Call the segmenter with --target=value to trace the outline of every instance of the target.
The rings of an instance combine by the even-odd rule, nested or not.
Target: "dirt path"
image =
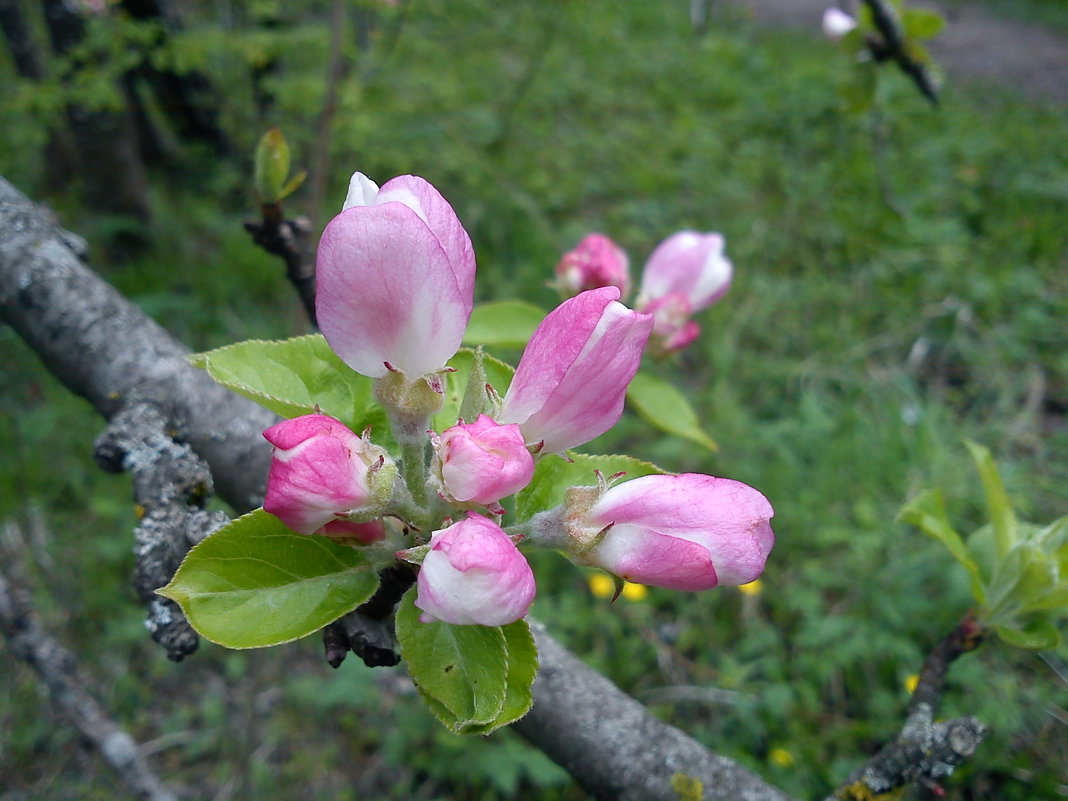
[[[980,82],[1004,86],[1035,100],[1068,103],[1068,37],[1040,25],[995,16],[979,4],[953,4],[931,0],[918,0],[916,4],[942,13],[947,18],[947,26],[939,36],[930,42],[929,49],[945,74],[945,82],[950,90],[955,83]],[[730,4],[748,8],[755,19],[793,27],[804,27],[818,34],[823,10],[834,3],[830,0],[727,0]]]

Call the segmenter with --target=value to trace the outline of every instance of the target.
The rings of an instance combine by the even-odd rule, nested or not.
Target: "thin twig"
[[[262,219],[258,221],[249,220],[244,223],[244,227],[251,235],[255,243],[270,253],[282,258],[286,266],[286,276],[297,291],[311,324],[317,328],[315,305],[315,264],[312,249],[313,225],[307,217],[285,218],[281,202],[261,205]]]
[[[908,716],[898,736],[856,772],[825,801],[865,801],[888,794],[908,784],[917,783],[932,785],[938,780],[952,773],[956,766],[974,753],[988,729],[974,717],[963,717],[935,723],[934,716],[943,692],[946,676],[952,663],[962,655],[976,649],[982,641],[983,632],[970,613],[945,637],[938,643],[926,659],[908,707]]]
[[[150,801],[176,801],[176,796],[152,771],[132,737],[110,718],[106,711],[86,688],[90,683],[81,672],[74,655],[65,648],[42,627],[24,591],[14,585],[14,576],[5,575],[4,570],[11,571],[16,561],[9,552],[0,561],[0,631],[8,643],[10,651],[34,670],[55,704],[70,721],[92,744],[104,759],[139,799]]]
[[[906,47],[904,30],[896,12],[887,0],[862,0],[870,9],[874,25],[879,33],[879,37],[869,36],[867,42],[868,49],[876,61],[893,60],[912,80],[923,95],[935,106],[939,103],[938,88],[933,76],[927,66],[913,57]]]

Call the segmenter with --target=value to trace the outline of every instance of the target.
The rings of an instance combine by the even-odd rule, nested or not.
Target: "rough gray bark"
[[[705,800],[720,799],[735,801],[790,801],[790,797],[728,759],[711,752],[683,732],[653,717],[642,704],[630,697],[555,641],[539,623],[532,624],[539,653],[540,669],[534,686],[535,704],[531,712],[512,727],[570,773],[599,801],[678,801],[680,795],[671,785],[672,776],[679,773],[702,782]]]
[[[74,393],[86,399],[107,419],[139,401],[153,402],[164,412],[176,440],[187,443],[212,467],[218,493],[241,512],[261,504],[269,457],[269,447],[259,434],[276,419],[270,412],[214,383],[203,371],[190,367],[185,358],[188,351],[153,321],[87,268],[70,245],[78,239],[57,227],[50,214],[34,206],[9,183],[0,178],[0,315],[35,351],[53,373]]]
[[[187,350],[85,266],[67,242],[78,240],[57,226],[51,215],[35,206],[0,177],[0,318],[12,325],[70,390],[87,399],[108,420],[133,403],[148,400],[165,413],[179,441],[188,442],[211,467],[219,494],[241,512],[261,504],[269,454],[260,432],[275,419],[269,412],[217,385],[183,358]],[[786,801],[789,797],[729,760],[712,753],[680,731],[663,722],[553,640],[545,631],[537,632],[542,672],[535,686],[535,706],[517,727],[528,740],[559,762],[596,798],[629,801],[679,801],[669,782],[678,771],[705,782],[705,801]]]

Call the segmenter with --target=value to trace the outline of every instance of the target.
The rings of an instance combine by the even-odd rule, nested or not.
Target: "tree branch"
[[[262,205],[262,220],[245,222],[244,227],[250,234],[254,242],[268,252],[281,258],[286,266],[286,277],[295,288],[312,325],[317,327],[315,304],[315,263],[312,251],[313,235],[311,222],[307,217],[285,218],[282,203],[278,202]]]
[[[37,208],[0,177],[0,316],[14,327],[69,389],[89,400],[104,417],[110,419],[139,405],[148,419],[157,414],[177,442],[188,444],[210,466],[219,494],[240,512],[260,505],[270,453],[259,433],[276,419],[259,406],[220,387],[184,359],[186,351],[163,330],[82,264],[67,242],[78,240],[57,227],[49,214]],[[708,750],[679,730],[657,719],[643,706],[571,654],[539,626],[534,625],[541,667],[534,689],[534,707],[515,727],[523,736],[564,767],[597,799],[627,801],[679,801],[671,779],[681,773],[703,782],[705,801],[789,801],[787,796],[737,764]],[[158,454],[160,463],[183,459],[156,432],[117,434],[126,462],[132,453]],[[947,724],[934,724],[932,737],[953,740],[961,733]],[[185,492],[183,480],[171,483],[172,491]]]
[[[947,673],[954,660],[978,647],[984,634],[970,613],[947,635],[939,642],[926,659],[910,702],[906,721],[897,737],[850,777],[848,781],[824,801],[865,801],[882,797],[910,783],[931,784],[952,773],[955,767],[973,754],[986,734],[987,728],[973,716],[934,723],[934,716],[940,702]]]
[[[10,571],[13,560],[7,554],[0,561],[0,630],[7,642],[11,653],[29,665],[36,673],[57,707],[89,741],[138,798],[148,801],[176,801],[176,796],[158,778],[141,755],[133,738],[110,718],[105,710],[86,689],[88,682],[81,674],[74,656],[43,628],[33,611],[25,592],[15,586],[11,576],[5,575],[4,567]]]
[[[899,68],[909,76],[923,95],[935,106],[939,103],[938,88],[933,76],[927,66],[911,54],[905,46],[905,35],[896,12],[888,0],[862,0],[868,7],[872,15],[872,20],[880,35],[880,37],[868,36],[867,47],[876,61],[894,60]]]

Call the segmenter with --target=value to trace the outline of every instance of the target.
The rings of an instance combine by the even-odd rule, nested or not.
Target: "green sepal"
[[[474,308],[463,340],[464,344],[508,348],[521,348],[526,345],[534,331],[547,314],[543,310],[531,304],[516,300],[506,300],[480,304]]]
[[[654,374],[640,371],[634,376],[627,390],[627,401],[642,418],[661,431],[687,439],[714,451],[718,450],[717,444],[701,428],[697,414],[685,396],[674,385]]]
[[[439,432],[456,425],[460,417],[461,408],[471,375],[476,363],[475,350],[463,348],[449,360],[448,366],[455,371],[446,374],[446,393],[442,409],[432,419],[433,428]],[[482,368],[485,374],[484,382],[491,384],[498,394],[503,396],[511,382],[514,370],[511,366],[500,360],[485,354],[482,359]]]
[[[287,418],[313,413],[317,404],[323,413],[336,417],[357,433],[369,426],[373,427],[376,441],[383,443],[389,431],[385,413],[372,397],[373,380],[357,373],[342,362],[330,348],[323,336],[315,334],[278,341],[246,341],[187,357],[191,363],[205,370],[219,383]]]
[[[156,592],[177,602],[196,631],[210,641],[236,649],[272,646],[295,640],[312,633],[356,608],[370,597],[379,582],[372,565],[363,551],[340,545],[325,537],[298,535],[261,508],[232,521],[192,548],[168,585]]]
[[[520,521],[528,520],[536,514],[553,508],[564,502],[566,490],[574,486],[596,486],[598,482],[595,473],[598,469],[605,478],[624,472],[628,479],[655,474],[667,474],[664,470],[654,464],[623,455],[593,455],[568,452],[567,458],[554,454],[543,455],[537,463],[531,483],[516,496],[516,518]]]

